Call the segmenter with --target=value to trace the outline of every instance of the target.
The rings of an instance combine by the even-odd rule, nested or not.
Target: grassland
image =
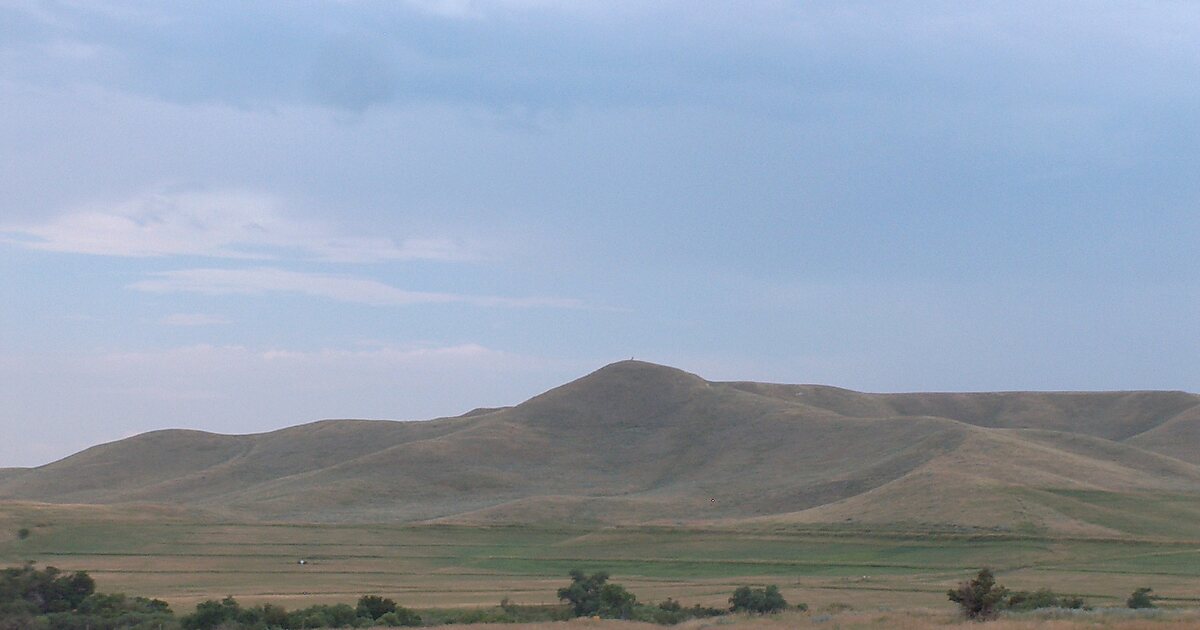
[[[989,622],[985,625],[964,621],[949,613],[927,610],[904,611],[787,613],[768,617],[733,617],[690,621],[675,627],[681,630],[719,629],[740,630],[827,629],[844,630],[924,630],[930,628],[949,630],[1080,630],[1193,630],[1200,625],[1200,614],[1192,613],[1129,616],[1109,613],[1083,615],[1075,619],[1057,619],[1035,614],[1024,618],[1008,618]],[[609,630],[651,630],[660,626],[613,621],[577,620],[567,624],[553,623],[506,625],[445,626],[448,630],[454,628],[474,630],[565,630],[586,629]]]
[[[778,583],[789,601],[808,603],[816,611],[846,605],[859,610],[924,607],[950,612],[944,591],[982,566],[994,567],[1002,583],[1021,590],[1045,587],[1086,597],[1094,605],[1117,605],[1137,586],[1152,586],[1167,606],[1200,607],[1200,541],[1045,537],[988,532],[842,526],[796,526],[785,529],[685,529],[650,527],[571,528],[567,527],[246,523],[198,519],[194,514],[87,506],[8,504],[0,507],[0,564],[30,562],[92,572],[101,589],[163,598],[184,609],[204,599],[231,595],[250,603],[269,601],[290,605],[350,601],[364,593],[384,594],[414,608],[490,606],[507,597],[515,603],[550,603],[569,569],[606,570],[645,600],[674,599],[721,606],[735,586],[745,583]],[[32,530],[25,540],[15,536],[21,526]]]
[[[885,525],[900,522],[1051,531],[1060,536],[1200,536],[1200,466],[1188,453],[1200,451],[1200,396],[1181,392],[867,394],[823,386],[712,382],[674,368],[624,360],[514,406],[423,422],[329,420],[253,435],[220,435],[180,430],[157,431],[94,447],[60,461],[32,469],[0,471],[0,500],[116,505],[154,503],[222,513],[230,519],[336,523],[429,522],[487,525],[523,523],[604,526],[756,520],[796,525],[853,521]]]
[[[986,565],[1013,589],[1050,588],[1100,606],[1118,606],[1135,587],[1151,586],[1168,607],[1200,606],[1200,396],[1176,392],[936,394],[865,394],[821,386],[710,382],[671,368],[630,361],[612,365],[516,406],[426,422],[325,421],[258,435],[222,436],[189,431],[155,432],[100,446],[37,469],[0,470],[0,564],[31,562],[91,572],[101,589],[162,598],[184,610],[201,600],[232,595],[246,603],[272,602],[290,606],[351,601],[360,594],[381,594],[418,609],[552,602],[569,569],[605,570],[642,598],[721,606],[737,585],[775,583],[792,602],[807,602],[815,614],[792,619],[800,628],[827,614],[837,628],[903,628],[953,615],[945,591]],[[933,610],[911,618],[883,610]]]

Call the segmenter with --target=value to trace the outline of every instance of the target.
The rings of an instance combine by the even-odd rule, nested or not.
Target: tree
[[[600,605],[598,613],[601,617],[610,618],[629,619],[637,602],[635,596],[620,585],[610,583],[602,586],[599,595]]]
[[[599,616],[611,618],[628,618],[636,603],[636,597],[620,585],[607,583],[610,574],[603,572],[598,572],[588,575],[577,569],[569,572],[572,582],[569,586],[560,588],[557,593],[560,600],[569,603],[575,616]]]
[[[755,589],[748,586],[742,586],[735,590],[729,601],[731,605],[730,610],[734,612],[746,612],[762,614],[777,612],[787,608],[787,603],[779,591],[777,585],[770,585],[764,588]]]
[[[949,590],[947,594],[950,600],[958,604],[966,617],[972,620],[983,620],[995,617],[999,606],[1004,600],[1008,592],[1006,588],[995,583],[994,577],[990,569],[985,568],[980,570],[975,578],[959,585],[957,589]]]
[[[180,622],[184,630],[210,630],[227,623],[236,622],[242,611],[240,604],[233,597],[229,596],[220,601],[208,600],[197,605],[194,613],[183,617]]]
[[[39,570],[28,564],[18,568],[10,568],[0,571],[0,603],[8,606],[27,607],[33,614],[40,614],[75,611],[83,601],[95,591],[95,581],[84,571],[67,574],[54,567]]]
[[[1133,609],[1155,608],[1156,606],[1153,602],[1154,597],[1152,594],[1152,589],[1148,587],[1142,587],[1135,590],[1126,601],[1127,607]]]
[[[588,576],[582,570],[574,569],[569,572],[572,581],[570,585],[559,589],[557,593],[559,599],[571,605],[574,616],[592,616],[597,614],[600,608],[599,595],[600,590],[610,576],[604,572],[598,572]]]

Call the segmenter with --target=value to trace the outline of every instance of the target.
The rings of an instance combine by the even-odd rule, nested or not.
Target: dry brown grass
[[[27,471],[0,470],[0,499],[87,503],[161,502],[214,511],[239,520],[262,518],[293,522],[409,522],[445,519],[476,524],[584,524],[707,523],[772,514],[778,523],[910,523],[1082,536],[1132,535],[1199,540],[1200,466],[1149,452],[1165,444],[1171,453],[1194,448],[1200,435],[1200,397],[1180,392],[929,394],[875,395],[815,386],[714,383],[672,368],[625,360],[511,408],[425,422],[326,421],[259,435],[223,436],[190,431],[155,432],[96,447],[59,462]],[[1131,511],[1143,515],[1166,503],[1187,504],[1151,521],[1120,518]],[[1058,491],[1104,492],[1097,500],[1063,497]],[[1121,442],[1142,433],[1141,449]]]
[[[1168,613],[1162,619],[1123,619],[1118,615],[1095,614],[1085,619],[1003,619],[981,623],[964,621],[952,614],[929,610],[878,612],[849,611],[832,614],[810,613],[789,613],[766,617],[741,616],[711,619],[695,620],[673,627],[682,630],[735,630],[744,629],[759,630],[806,629],[835,630],[923,630],[932,628],[948,630],[1077,630],[1094,629],[1117,630],[1195,630],[1200,627],[1200,612]],[[580,630],[585,629],[608,630],[649,630],[663,627],[650,624],[607,620],[577,619],[572,621],[528,624],[491,624],[466,626],[452,625],[444,627],[464,630]]]

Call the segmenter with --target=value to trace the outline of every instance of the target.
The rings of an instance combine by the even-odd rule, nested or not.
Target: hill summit
[[[775,526],[793,523],[852,522],[1052,530],[1083,534],[1168,533],[1180,520],[1200,517],[1200,396],[1181,392],[867,394],[828,386],[709,381],[672,367],[622,360],[508,409],[479,409],[459,417],[416,422],[329,420],[261,434],[232,436],[180,430],[158,431],[95,447],[43,467],[8,471],[0,479],[0,499],[103,504],[160,503],[270,520],[380,522],[758,523]],[[1133,506],[1143,518],[1131,525],[1117,517]]]

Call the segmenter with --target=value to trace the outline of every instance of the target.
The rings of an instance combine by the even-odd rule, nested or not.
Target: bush
[[[698,606],[686,607],[671,598],[655,606],[649,605],[637,605],[631,612],[630,619],[662,625],[675,625],[691,619],[714,617],[726,614],[727,610]]]
[[[599,597],[600,601],[599,616],[607,618],[629,619],[637,602],[636,597],[622,586],[615,584],[605,584],[601,588]]]
[[[334,605],[316,605],[294,611],[288,614],[287,627],[296,629],[305,628],[342,628],[358,626],[359,617],[355,609],[347,604],[338,604]]]
[[[107,616],[97,615],[87,615],[71,612],[52,613],[43,617],[45,621],[47,630],[157,630],[176,627],[174,617],[168,613],[155,613],[127,612]]]
[[[735,590],[729,601],[731,605],[730,610],[734,612],[746,612],[762,614],[777,612],[787,608],[787,603],[779,591],[777,585],[770,585],[764,588],[755,589],[748,586],[742,586]]]
[[[171,614],[170,607],[165,601],[140,597],[128,597],[122,593],[109,594],[105,593],[95,593],[82,601],[78,608],[79,613],[85,615],[116,616],[127,613],[150,614]]]
[[[38,570],[28,564],[22,567],[0,570],[0,606],[15,605],[19,607],[28,604],[32,615],[74,611],[86,598],[94,593],[95,587],[94,581],[85,571],[67,574],[54,567]]]
[[[578,570],[572,570],[569,574],[572,579],[571,585],[559,589],[557,593],[560,600],[569,603],[575,616],[595,616],[626,619],[630,617],[636,603],[636,597],[620,585],[606,583],[610,576],[605,572],[598,572],[589,576]]]
[[[27,528],[20,528],[17,533],[19,540],[25,540],[31,535],[31,531]]]
[[[519,605],[504,601],[499,607],[468,609],[433,609],[421,611],[422,624],[430,626],[458,624],[491,623],[530,623],[560,621],[566,621],[574,617],[573,611],[569,607],[556,605]]]
[[[575,616],[592,616],[597,614],[599,610],[599,590],[607,582],[609,575],[604,572],[598,572],[589,576],[577,569],[569,572],[572,581],[570,585],[560,588],[557,592],[558,599],[570,605]]]
[[[1012,592],[1003,606],[1007,609],[1017,611],[1026,611],[1047,608],[1082,609],[1086,607],[1083,599],[1077,596],[1071,597],[1059,595],[1048,589],[1041,589],[1033,592],[1025,591]]]
[[[947,594],[950,600],[958,604],[966,618],[973,620],[981,620],[995,618],[997,610],[1003,603],[1007,594],[1007,589],[996,584],[994,577],[990,569],[985,568],[980,570],[975,578],[963,583],[956,589],[949,590]]]
[[[240,604],[231,596],[220,601],[208,600],[197,605],[195,610],[192,614],[184,616],[180,622],[182,627],[186,630],[212,630],[222,625],[238,623],[242,610]]]
[[[422,624],[422,619],[420,615],[409,609],[402,606],[397,606],[394,610],[381,615],[377,620],[383,624],[390,627],[409,626],[418,626]]]
[[[1152,594],[1152,589],[1148,587],[1142,587],[1135,590],[1126,601],[1126,607],[1133,609],[1142,609],[1155,608],[1156,606],[1153,602],[1154,597]]]
[[[374,595],[364,595],[357,601],[356,612],[357,616],[374,620],[378,619],[385,614],[395,612],[396,608],[396,603],[391,599],[387,599]]]

